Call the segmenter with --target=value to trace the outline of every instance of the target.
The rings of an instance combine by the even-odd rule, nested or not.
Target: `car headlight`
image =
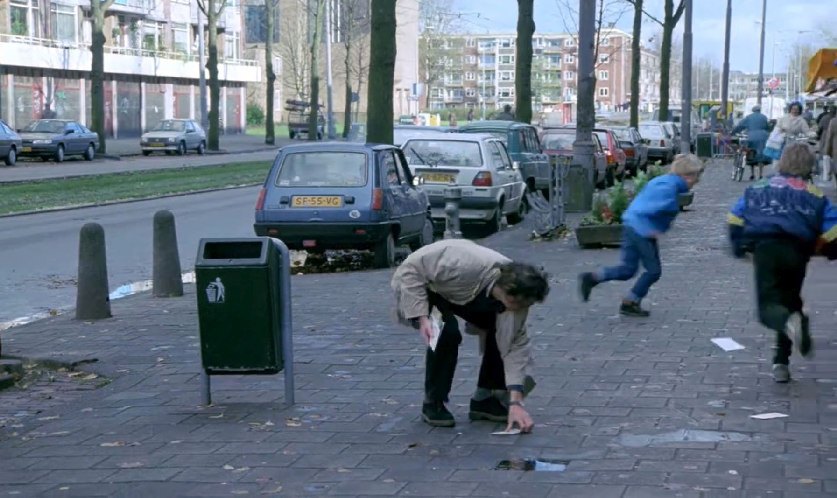
[[[146,137],[141,137],[141,143],[146,143],[150,140]]]
[[[51,144],[53,140],[49,139],[37,139],[32,141],[33,144]]]
[[[170,138],[168,138],[168,142],[170,142],[171,143],[176,141],[176,138],[172,137]]]

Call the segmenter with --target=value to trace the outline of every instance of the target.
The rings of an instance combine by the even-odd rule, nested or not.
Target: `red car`
[[[624,174],[627,161],[627,157],[624,151],[620,148],[618,138],[613,130],[606,128],[594,128],[594,134],[598,136],[605,150],[608,168],[606,178],[607,186],[613,185],[615,178],[621,178]]]
[[[540,140],[543,151],[546,155],[565,156],[573,157],[573,145],[576,135],[576,128],[569,126],[564,126],[560,127],[551,127],[543,129],[540,134]],[[603,187],[607,185],[608,171],[608,162],[606,153],[598,136],[595,132],[592,136],[595,145],[594,154],[594,184],[598,187]]]

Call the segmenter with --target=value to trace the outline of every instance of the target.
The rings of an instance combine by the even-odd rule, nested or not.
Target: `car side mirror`
[[[64,131],[64,135],[74,134],[74,130],[70,129]]]
[[[520,165],[519,161],[514,161],[512,164],[512,169],[515,170],[519,170]]]

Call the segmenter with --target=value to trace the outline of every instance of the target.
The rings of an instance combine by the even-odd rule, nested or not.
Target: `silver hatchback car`
[[[460,218],[463,223],[484,223],[492,231],[499,230],[504,216],[512,224],[521,220],[525,212],[524,196],[526,187],[516,163],[512,162],[503,142],[490,134],[441,134],[433,137],[410,138],[401,146],[414,177],[429,198],[434,224],[444,224],[445,216],[444,190],[448,187],[455,186],[461,187]]]
[[[143,155],[148,155],[156,151],[163,151],[168,154],[175,153],[179,155],[185,155],[189,150],[193,150],[202,155],[206,149],[206,134],[200,124],[190,119],[165,119],[141,136],[140,143]]]

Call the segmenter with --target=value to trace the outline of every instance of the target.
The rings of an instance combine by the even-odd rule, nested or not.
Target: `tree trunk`
[[[347,30],[344,34],[345,38],[344,46],[346,51],[344,59],[345,77],[345,92],[344,115],[344,126],[342,135],[343,139],[348,137],[352,122],[352,87],[351,83],[352,65],[351,66],[352,45],[351,30]],[[360,67],[357,71],[360,72]]]
[[[267,84],[266,88],[265,123],[265,143],[269,145],[275,144],[274,102],[275,82],[276,78],[273,65],[273,54],[275,14],[274,14],[276,6],[275,0],[265,0],[266,29],[265,60],[265,64]]]
[[[535,29],[535,22],[533,18],[533,6],[534,0],[518,0],[518,10],[515,79],[515,111],[517,122],[532,123],[532,84],[531,80],[533,52],[532,40]]]
[[[396,3],[392,0],[371,0],[371,32],[369,77],[367,101],[368,105],[367,128],[367,141],[376,143],[391,144],[393,140],[393,106],[394,70],[396,55]]]
[[[665,0],[664,17],[660,55],[660,92],[659,119],[662,121],[668,121],[669,97],[670,63],[672,48],[672,38],[673,32],[682,13],[684,8],[683,0],[681,0],[675,12],[674,5],[674,0]]]
[[[91,10],[92,42],[90,47],[92,60],[91,67],[91,129],[99,135],[99,153],[106,154],[105,111],[104,88],[104,46],[105,42],[104,27],[104,15],[106,7],[98,0],[91,0]]]
[[[631,93],[630,106],[630,126],[638,129],[639,117],[640,86],[641,64],[641,33],[643,0],[634,0],[634,13],[632,37],[632,52],[630,89]]]
[[[219,150],[219,139],[220,87],[218,67],[218,39],[217,27],[219,15],[215,7],[216,0],[209,0],[207,9],[208,43],[208,57],[206,65],[209,72],[209,83],[210,107],[208,115],[209,123],[209,130],[207,140],[207,146],[209,150],[215,151]]]
[[[310,50],[310,83],[309,98],[310,108],[308,126],[308,140],[318,140],[319,118],[319,94],[320,80],[319,65],[320,45],[325,5],[325,0],[317,0],[316,11],[316,17],[314,21],[312,43]]]

